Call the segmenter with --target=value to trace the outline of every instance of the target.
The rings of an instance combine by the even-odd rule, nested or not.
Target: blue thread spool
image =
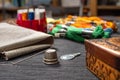
[[[28,20],[34,20],[34,10],[33,9],[29,9],[28,18]]]

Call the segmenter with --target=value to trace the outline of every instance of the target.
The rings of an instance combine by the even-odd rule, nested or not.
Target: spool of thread
[[[35,20],[39,20],[40,18],[40,13],[39,8],[35,8]]]
[[[46,11],[44,6],[39,6],[38,9],[39,7],[40,19],[45,18],[46,18],[46,13],[45,15]]]
[[[43,19],[45,16],[45,9],[39,9],[40,17],[40,19]]]
[[[28,10],[27,9],[23,9],[22,14],[22,20],[28,20]]]
[[[22,20],[22,10],[17,10],[17,20]]]
[[[29,9],[28,14],[28,20],[34,20],[34,10],[33,9]]]
[[[35,19],[37,20],[41,19],[46,18],[45,11],[44,7],[43,9],[37,8],[35,8]]]
[[[39,9],[40,15],[40,23],[41,29],[42,31],[47,33],[47,27],[46,14],[45,9]]]

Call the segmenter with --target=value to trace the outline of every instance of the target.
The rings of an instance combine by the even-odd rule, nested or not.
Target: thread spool
[[[29,10],[25,9],[22,11],[22,20],[27,20],[28,18],[28,11]]]
[[[35,8],[35,20],[39,20],[40,18],[40,13],[39,8]]]
[[[17,20],[22,20],[22,10],[17,10]]]
[[[29,9],[28,16],[28,20],[34,20],[34,10],[33,9]]]
[[[39,30],[47,33],[47,25],[46,18],[46,14],[45,9],[39,9],[40,15],[40,26]]]

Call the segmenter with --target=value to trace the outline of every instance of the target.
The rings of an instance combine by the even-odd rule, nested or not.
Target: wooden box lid
[[[112,37],[114,38],[102,39],[97,39],[89,40],[85,40],[85,47],[87,52],[86,53],[94,56],[107,64],[116,69],[120,71],[120,37]]]

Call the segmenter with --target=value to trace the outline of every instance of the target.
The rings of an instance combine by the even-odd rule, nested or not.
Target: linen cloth
[[[9,60],[9,59],[17,57],[23,55],[28,54],[32,52],[41,50],[46,49],[52,46],[52,45],[54,41],[52,36],[46,33],[36,31],[22,27],[15,25],[14,25],[7,23],[3,22],[1,23],[0,24],[0,57],[4,58],[5,60]]]

